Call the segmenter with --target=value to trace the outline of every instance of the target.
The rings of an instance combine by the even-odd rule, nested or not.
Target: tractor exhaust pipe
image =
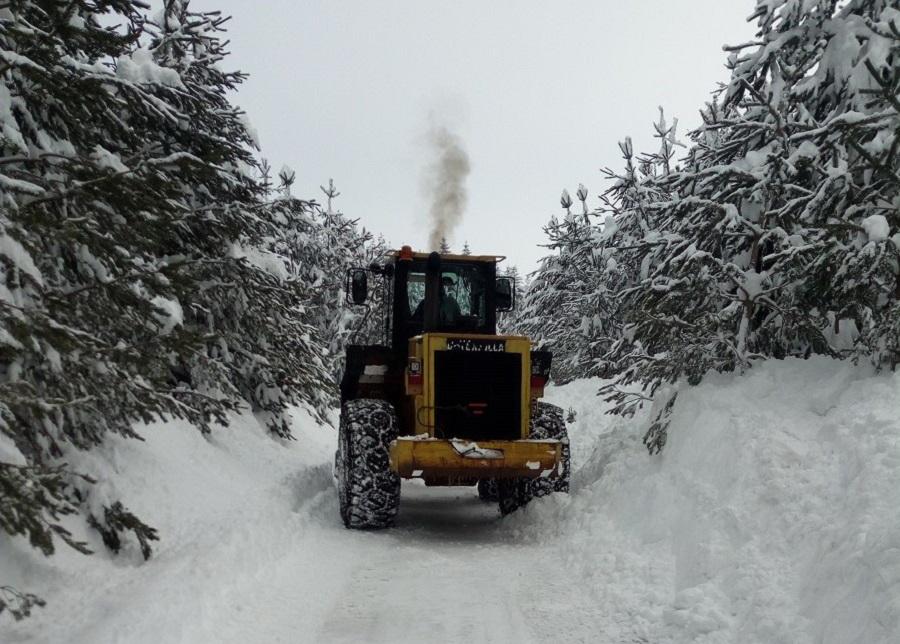
[[[432,252],[428,257],[426,264],[425,293],[424,318],[424,332],[437,330],[439,324],[441,279],[441,258],[439,252]]]

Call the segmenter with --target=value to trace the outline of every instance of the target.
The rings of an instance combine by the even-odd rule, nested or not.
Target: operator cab
[[[452,263],[446,262],[441,265],[438,313],[436,331],[470,333],[489,333],[487,310],[487,290],[486,285],[489,281],[487,266],[470,263]],[[426,269],[423,261],[418,264],[413,263],[408,272],[406,306],[401,313],[401,318],[405,319],[410,336],[421,334],[424,329],[426,301]]]
[[[392,254],[394,262],[393,281],[393,318],[392,341],[394,347],[405,347],[408,339],[428,331],[461,334],[495,335],[497,311],[511,310],[513,288],[511,278],[496,278],[496,264],[504,258],[493,256],[468,256],[413,253],[405,248]]]
[[[498,312],[511,311],[514,306],[514,280],[509,277],[497,277],[497,264],[505,257],[422,253],[414,253],[408,245],[398,250],[389,252],[382,263],[374,263],[366,269],[356,268],[348,271],[346,287],[348,302],[363,306],[369,295],[369,274],[378,278],[381,292],[376,308],[369,313],[381,317],[382,336],[369,345],[348,345],[345,371],[340,384],[342,402],[360,395],[362,382],[370,393],[374,391],[399,406],[404,394],[403,376],[411,350],[411,339],[430,333],[491,337],[496,335]],[[386,374],[371,377],[363,373],[367,365],[387,365]]]

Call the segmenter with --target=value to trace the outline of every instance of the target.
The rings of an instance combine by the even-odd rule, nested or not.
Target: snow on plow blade
[[[459,439],[445,440],[427,438],[401,437],[392,442],[390,448],[390,468],[404,478],[465,477],[483,478],[544,477],[558,477],[562,449],[558,440],[481,441],[473,442]]]

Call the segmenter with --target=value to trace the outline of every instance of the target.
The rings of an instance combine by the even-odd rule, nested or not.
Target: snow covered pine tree
[[[582,205],[582,213],[576,214],[571,211],[573,202],[567,190],[562,191],[560,204],[566,212],[562,222],[554,215],[544,229],[548,239],[547,247],[553,252],[543,258],[525,293],[516,324],[517,331],[532,338],[539,347],[554,352],[553,381],[559,383],[564,383],[585,374],[592,361],[591,336],[594,313],[587,309],[585,297],[596,283],[592,241],[594,233],[586,203],[587,191],[581,184],[577,193]]]
[[[597,214],[606,216],[594,239],[593,251],[596,264],[596,273],[593,289],[588,295],[589,305],[597,318],[595,324],[594,353],[597,357],[588,374],[609,378],[618,374],[619,364],[610,357],[621,351],[623,345],[631,346],[631,339],[623,333],[628,310],[624,295],[637,285],[649,270],[646,251],[655,241],[655,227],[653,203],[664,200],[667,195],[660,191],[654,179],[669,174],[677,143],[675,137],[677,121],[669,126],[660,107],[660,119],[654,124],[655,136],[661,141],[658,153],[635,156],[631,139],[627,138],[619,145],[625,164],[624,170],[620,175],[608,168],[603,173],[614,182],[601,197],[603,205]]]
[[[851,0],[847,2],[758,2],[754,16],[759,24],[757,41],[731,49],[731,82],[703,112],[704,124],[690,136],[694,142],[682,169],[653,179],[653,186],[669,197],[648,206],[654,223],[640,243],[641,283],[625,295],[628,343],[621,343],[613,359],[623,373],[614,395],[621,411],[638,402],[620,387],[639,381],[651,394],[665,383],[696,382],[709,370],[744,369],[760,358],[823,353],[835,356],[871,356],[876,363],[897,361],[900,246],[900,153],[900,105],[896,97],[900,79],[900,14],[894,3],[880,0]],[[645,440],[652,452],[665,443],[665,417],[674,399],[665,399]]]
[[[303,201],[290,196],[290,186],[293,182],[293,171],[285,167],[280,174],[281,194],[269,204],[279,224],[280,231],[268,248],[289,260],[289,272],[305,288],[300,316],[313,330],[315,336],[324,348],[320,359],[334,381],[339,380],[346,344],[356,335],[379,334],[381,321],[375,316],[363,318],[360,312],[347,305],[344,281],[348,268],[366,266],[386,252],[384,239],[374,240],[369,232],[358,227],[358,220],[351,219],[335,208],[334,201],[340,194],[331,179],[321,188],[326,197],[326,204],[324,208],[313,202]],[[375,290],[370,308],[374,310],[382,295]],[[336,398],[330,398],[328,403],[337,404]]]
[[[226,94],[243,76],[218,70],[224,52],[217,36],[224,19],[216,13],[192,14],[184,2],[167,2],[158,20],[144,20],[139,2],[12,0],[0,8],[0,315],[0,527],[10,535],[21,535],[46,554],[53,554],[56,537],[86,553],[89,545],[75,540],[59,521],[60,515],[83,512],[111,549],[119,550],[123,533],[132,531],[145,558],[157,533],[116,501],[114,488],[92,496],[92,478],[78,474],[79,452],[100,443],[109,432],[137,439],[134,423],[172,416],[185,417],[205,432],[243,397],[273,413],[273,428],[288,433],[280,413],[291,402],[324,403],[327,375],[308,327],[296,318],[304,290],[258,259],[257,244],[279,232],[253,177],[252,139],[240,112],[229,104]]]
[[[190,120],[190,131],[170,122],[165,130],[168,146],[203,161],[189,178],[181,196],[198,216],[198,225],[216,223],[217,233],[187,236],[185,251],[212,255],[219,261],[199,263],[190,276],[205,285],[191,297],[186,324],[191,328],[213,333],[214,341],[207,343],[207,351],[188,361],[192,384],[228,390],[251,403],[255,411],[267,412],[269,428],[282,437],[291,437],[286,411],[290,404],[305,403],[321,415],[334,399],[323,383],[328,382],[316,332],[302,313],[313,292],[310,284],[287,269],[297,263],[269,250],[274,241],[285,234],[280,210],[265,200],[266,196],[252,173],[256,163],[252,150],[258,145],[241,111],[230,104],[226,95],[245,78],[240,72],[223,72],[217,64],[226,56],[219,34],[226,19],[217,12],[194,13],[182,0],[167,0],[157,36],[150,45],[158,62],[177,71],[189,93],[163,91],[165,99],[176,103]],[[301,211],[312,207],[311,203],[293,199],[290,204]]]

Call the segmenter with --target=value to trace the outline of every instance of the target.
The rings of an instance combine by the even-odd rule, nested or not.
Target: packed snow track
[[[359,642],[361,638],[378,642],[529,642],[555,636],[565,641],[577,640],[592,615],[589,602],[569,603],[569,578],[560,563],[559,553],[551,544],[519,543],[513,534],[505,531],[495,505],[482,503],[472,489],[445,488],[431,489],[411,484],[404,486],[400,518],[394,531],[375,533],[344,533],[330,543],[336,555],[348,550],[359,554],[343,573],[341,583],[313,639],[322,642]]]
[[[212,442],[219,464],[203,462],[204,451],[211,448],[192,429],[171,424],[147,427],[143,433],[150,444],[176,446],[181,463],[157,459],[138,450],[125,457],[139,473],[135,482],[168,481],[154,492],[169,509],[155,512],[165,538],[147,564],[136,558],[112,559],[99,548],[96,557],[110,558],[110,566],[92,567],[90,560],[62,550],[51,560],[33,559],[33,567],[20,571],[22,583],[47,575],[60,591],[45,591],[51,606],[12,628],[8,642],[242,642],[537,642],[556,637],[578,642],[594,620],[595,605],[583,591],[575,591],[555,540],[542,542],[519,531],[514,520],[501,517],[496,504],[479,501],[475,488],[427,488],[419,481],[404,482],[400,512],[394,529],[379,531],[346,530],[341,523],[330,464],[336,432],[305,421],[297,428],[306,463],[298,468],[295,445],[287,443],[289,459],[284,459],[284,445],[272,444],[250,469],[240,459],[252,454],[247,436],[258,433],[251,418],[243,417]],[[125,440],[111,450],[114,460],[133,445]],[[177,494],[183,484],[191,501]]]

